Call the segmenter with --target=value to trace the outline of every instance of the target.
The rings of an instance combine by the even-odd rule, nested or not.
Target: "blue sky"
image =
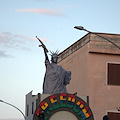
[[[43,49],[38,47],[39,43],[35,38],[36,34],[45,44],[49,50],[54,51],[58,49],[61,52],[86,34],[86,32],[74,29],[74,26],[84,26],[85,28],[94,32],[111,33],[120,34],[120,1],[118,0],[57,0],[1,0],[0,3],[0,99],[15,105],[24,112],[25,110],[25,95],[33,89],[33,94],[42,93],[42,85],[45,71],[44,60],[44,56]],[[5,104],[0,103],[0,119],[4,119],[13,118],[17,119],[18,118],[22,119],[23,117],[21,113],[15,109]]]

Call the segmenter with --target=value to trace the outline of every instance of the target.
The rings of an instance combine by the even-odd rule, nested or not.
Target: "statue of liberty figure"
[[[66,85],[69,84],[69,83],[71,79],[71,72],[69,71],[70,72],[66,71],[63,67],[62,69],[62,66],[57,65],[58,57],[58,51],[54,52],[51,52],[51,63],[49,60],[47,53],[48,51],[44,44],[43,44],[39,38],[37,38],[41,43],[43,45],[39,45],[43,47],[45,56],[45,61],[46,71],[43,84],[43,94],[50,94],[63,93],[67,93]]]

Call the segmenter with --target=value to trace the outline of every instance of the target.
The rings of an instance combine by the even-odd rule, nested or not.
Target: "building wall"
[[[87,59],[88,55],[88,45],[85,45],[85,46],[80,49],[79,49],[64,59],[60,62],[57,64],[63,65],[61,66],[67,70],[72,72],[70,84],[68,85],[67,86],[68,91],[69,93],[73,93],[77,92],[78,95],[83,95],[87,96],[89,95],[88,92],[89,85],[88,74],[88,57]]]
[[[117,108],[115,108],[120,106],[120,97],[119,93],[120,89],[120,86],[110,85],[107,84],[107,65],[109,62],[112,63],[119,63],[120,65],[120,50],[109,42],[96,36],[92,34],[87,34],[87,35],[77,42],[65,50],[59,55],[60,61],[59,60],[59,65],[63,66],[65,69],[72,72],[72,78],[70,83],[71,84],[67,86],[68,92],[72,93],[77,92],[79,96],[80,95],[84,95],[89,96],[89,105],[93,112],[95,120],[102,120],[104,115],[108,113],[107,112],[111,111],[118,112]],[[120,46],[120,35],[106,34],[99,34],[106,38],[111,40]],[[73,48],[76,49],[73,53],[70,52]],[[80,41],[82,41],[80,44],[81,46],[77,47]],[[84,42],[85,42],[82,46],[81,44]]]
[[[30,92],[26,95],[26,105],[25,109],[26,107],[25,112],[26,120],[33,120],[33,116],[36,109],[38,102],[39,104],[40,99],[40,95],[39,94],[37,95],[32,95],[32,91]]]
[[[91,108],[93,111],[93,113],[96,117],[97,120],[102,119],[102,118],[106,113],[106,111],[117,111],[117,109],[115,108],[120,106],[120,86],[108,85],[107,84],[107,71],[108,63],[119,63],[120,65],[120,56],[116,55],[99,54],[91,53],[89,55],[89,64],[88,68],[89,73],[88,78],[90,81],[89,96],[89,100]]]

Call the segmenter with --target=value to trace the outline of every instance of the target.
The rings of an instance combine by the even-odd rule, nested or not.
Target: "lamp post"
[[[110,42],[118,48],[120,49],[120,47],[116,44],[110,40],[94,32],[92,32],[86,29],[82,26],[75,26],[74,28],[78,29],[79,30],[83,30],[89,33],[91,33],[104,39]]]
[[[26,120],[26,118],[24,114],[20,109],[13,105],[2,100],[0,100],[0,102],[2,102],[11,106],[15,108],[20,112],[21,112],[25,120]]]

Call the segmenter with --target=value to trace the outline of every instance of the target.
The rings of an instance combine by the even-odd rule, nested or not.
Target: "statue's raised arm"
[[[41,44],[42,45],[39,45],[39,47],[43,47],[45,55],[45,59],[48,60],[48,57],[47,52],[50,52],[48,50],[41,40],[36,36],[36,37],[39,41]]]

